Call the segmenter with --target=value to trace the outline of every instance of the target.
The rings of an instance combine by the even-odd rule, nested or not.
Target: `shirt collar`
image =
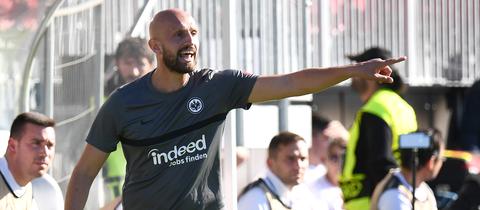
[[[395,171],[394,174],[400,181],[410,192],[413,192],[413,188],[411,184],[408,182],[400,171]],[[419,187],[416,188],[415,194],[415,198],[418,200],[423,201],[427,199],[428,197],[428,196],[423,189],[422,191],[422,186],[424,183],[422,182]]]
[[[408,183],[404,176],[403,176],[399,170],[397,171],[395,171],[394,174],[399,180],[402,184],[403,185],[410,191],[413,191],[413,187],[409,184],[411,183]]]
[[[7,184],[9,188],[16,197],[21,197],[25,194],[26,188],[19,185],[15,180],[8,167],[8,165],[7,161],[5,157],[1,157],[0,160],[0,171]]]
[[[266,180],[265,180],[268,186],[278,195],[282,202],[290,206],[291,206],[291,190],[272,172],[268,169],[267,168],[266,176]]]

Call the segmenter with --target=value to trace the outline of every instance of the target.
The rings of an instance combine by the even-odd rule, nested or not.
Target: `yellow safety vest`
[[[370,99],[362,107],[357,114],[354,122],[350,130],[350,138],[347,146],[344,166],[341,179],[341,187],[346,201],[345,206],[347,210],[368,210],[370,206],[370,200],[369,195],[359,195],[363,188],[363,184],[362,183],[365,178],[365,174],[353,173],[357,159],[355,156],[356,147],[359,135],[359,130],[362,114],[366,112],[377,116],[383,120],[390,128],[392,133],[392,151],[397,151],[398,147],[398,136],[407,133],[412,132],[417,130],[417,123],[415,113],[413,109],[406,101],[393,91],[388,89],[380,89],[374,93]],[[398,152],[394,152],[395,159],[399,162],[400,158]]]
[[[110,153],[105,163],[105,169],[104,167],[106,173],[104,179],[106,185],[110,190],[112,194],[113,198],[120,196],[122,193],[122,189],[124,181],[126,170],[126,160],[124,156],[122,146],[118,142],[116,151]]]

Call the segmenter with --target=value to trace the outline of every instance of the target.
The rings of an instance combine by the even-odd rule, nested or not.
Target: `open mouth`
[[[184,62],[193,62],[195,58],[196,52],[193,50],[182,50],[179,54],[179,58]]]

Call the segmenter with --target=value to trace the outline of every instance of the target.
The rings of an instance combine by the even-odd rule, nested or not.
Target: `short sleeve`
[[[101,107],[90,129],[87,137],[86,142],[91,145],[104,152],[109,153],[115,150],[118,142],[119,130],[119,124],[120,120],[116,118],[119,116],[114,113],[120,113],[119,107],[118,100],[114,100],[118,97],[118,92],[115,92]]]
[[[216,73],[213,78],[220,80],[223,87],[219,87],[221,91],[225,91],[224,94],[227,99],[226,105],[228,109],[232,109],[239,108],[248,109],[251,105],[248,101],[251,92],[258,77],[258,75],[247,73],[237,70],[225,70]]]

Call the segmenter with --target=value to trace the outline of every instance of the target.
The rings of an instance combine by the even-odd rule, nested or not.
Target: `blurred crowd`
[[[312,144],[308,149],[303,138],[288,132],[283,132],[272,138],[268,151],[267,174],[246,186],[239,195],[238,202],[239,209],[296,209],[363,210],[370,209],[375,210],[443,209],[447,210],[478,209],[480,203],[476,197],[480,194],[480,184],[478,147],[480,146],[480,129],[478,121],[479,90],[480,82],[476,82],[470,89],[467,94],[459,139],[455,139],[457,147],[453,150],[447,150],[445,140],[436,128],[418,128],[415,111],[403,97],[406,88],[397,70],[393,69],[394,84],[381,84],[371,81],[352,78],[351,87],[359,96],[363,104],[356,114],[354,122],[349,131],[338,121],[329,119],[312,113]],[[372,47],[357,55],[346,56],[353,61],[361,62],[375,58],[388,59],[392,56],[387,49]],[[424,139],[429,143],[418,148],[408,145]]]

